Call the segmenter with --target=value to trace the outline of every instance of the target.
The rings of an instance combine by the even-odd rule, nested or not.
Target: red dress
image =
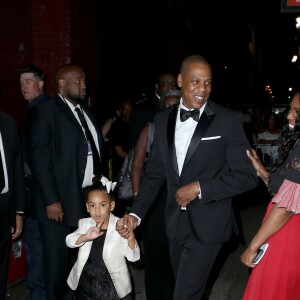
[[[285,207],[294,214],[290,220],[277,232],[267,240],[269,246],[264,256],[258,264],[253,268],[242,300],[300,300],[300,220],[299,207],[300,201],[298,201],[300,192],[300,184],[285,180],[277,193],[268,206],[264,220],[274,205],[281,207]]]

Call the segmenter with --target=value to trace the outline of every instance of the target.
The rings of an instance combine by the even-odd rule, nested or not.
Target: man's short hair
[[[18,73],[20,77],[21,74],[28,73],[33,73],[36,78],[40,80],[44,81],[45,76],[43,70],[40,68],[34,65],[26,65],[28,66],[21,67]]]

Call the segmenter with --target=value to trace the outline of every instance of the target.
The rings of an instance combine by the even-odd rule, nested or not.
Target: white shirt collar
[[[69,106],[72,111],[75,111],[75,108],[78,107],[80,107],[78,108],[82,111],[80,104],[77,104],[76,106],[67,99],[63,97],[60,93],[58,93],[59,97]]]
[[[189,111],[190,110],[195,110],[193,109],[189,109],[183,105],[183,98],[180,99],[179,112],[181,108],[182,108]],[[207,102],[199,109],[200,115],[201,116],[206,106]]]

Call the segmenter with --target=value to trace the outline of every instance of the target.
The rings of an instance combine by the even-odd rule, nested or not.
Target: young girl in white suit
[[[110,213],[114,210],[115,202],[112,194],[115,184],[103,177],[97,181],[87,190],[86,206],[91,218],[80,219],[78,229],[66,237],[66,245],[71,248],[79,247],[78,258],[69,275],[67,282],[71,289],[75,291],[76,299],[104,300],[131,299],[131,292],[132,288],[130,276],[126,260],[134,262],[140,259],[140,250],[135,238],[132,225],[131,226],[130,234],[126,239],[122,238],[115,229],[116,222],[119,218]]]

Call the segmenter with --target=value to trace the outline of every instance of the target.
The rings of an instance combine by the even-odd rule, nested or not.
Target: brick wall
[[[26,104],[21,95],[19,84],[19,80],[17,76],[17,71],[21,65],[27,64],[32,62],[33,58],[32,22],[31,11],[31,0],[24,0],[20,1],[16,0],[11,0],[9,1],[2,1],[0,12],[0,35],[2,40],[0,50],[0,109],[9,113],[12,115],[22,124],[25,116],[24,111],[26,111]],[[20,43],[24,44],[25,52],[20,54],[19,49]]]
[[[97,38],[99,29],[97,25],[97,14],[99,5],[97,0],[89,0],[88,6],[85,1],[75,0],[12,0],[2,1],[0,12],[0,35],[2,39],[0,50],[0,109],[9,113],[15,117],[18,123],[22,128],[26,120],[27,105],[21,94],[17,72],[20,67],[29,64],[36,64],[44,70],[46,77],[46,92],[51,98],[56,92],[54,79],[55,68],[64,63],[77,63],[87,72],[89,93],[93,106],[96,99],[99,100],[99,91],[97,87],[99,81],[99,65],[100,55],[98,55],[100,42]],[[19,51],[20,45],[23,50]]]

